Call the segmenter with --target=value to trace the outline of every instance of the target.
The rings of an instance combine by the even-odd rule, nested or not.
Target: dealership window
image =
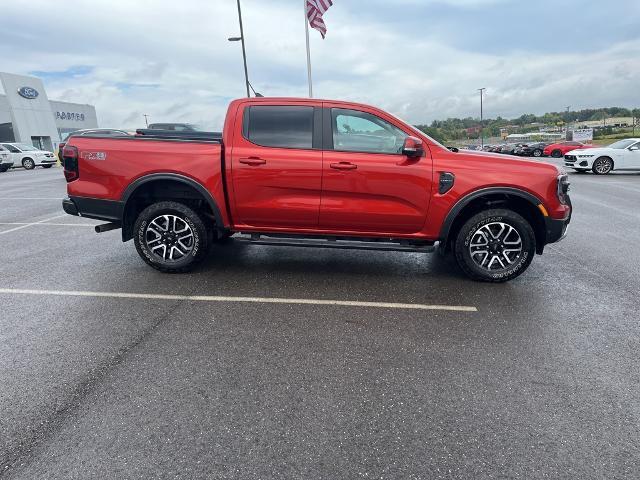
[[[408,136],[403,131],[386,121],[374,115],[361,111],[333,108],[332,113],[333,141],[335,150],[361,152],[396,154],[401,152],[404,140]]]
[[[312,149],[314,108],[305,106],[252,106],[245,117],[246,127],[246,136],[251,142],[261,146],[308,149]]]

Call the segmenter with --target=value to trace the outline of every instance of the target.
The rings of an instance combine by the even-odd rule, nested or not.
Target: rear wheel
[[[181,203],[169,201],[154,203],[142,211],[136,220],[134,226],[134,243],[139,254],[146,263],[158,270],[169,273],[179,273],[188,271],[204,258],[210,245],[208,231],[202,217],[195,211]]]
[[[471,278],[475,280],[498,283],[507,281],[517,277],[527,269],[531,262],[535,253],[536,241],[534,232],[529,222],[516,212],[505,209],[493,209],[480,212],[467,220],[458,233],[455,242],[455,255],[460,268]]]
[[[29,158],[24,158],[22,161],[22,166],[27,170],[31,170],[35,168],[35,163],[33,159]]]
[[[9,165],[5,165],[7,166],[0,166],[0,173],[3,173],[8,171],[9,167]]]
[[[607,157],[598,157],[594,162],[592,168],[593,172],[598,175],[604,175],[610,173],[613,168],[613,162],[611,158]]]

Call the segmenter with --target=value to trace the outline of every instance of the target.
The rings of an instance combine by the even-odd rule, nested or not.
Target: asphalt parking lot
[[[640,478],[640,248],[640,174],[571,175],[574,213],[568,237],[536,258],[528,272],[509,284],[491,285],[468,281],[451,260],[425,254],[334,251],[224,244],[195,272],[183,275],[164,275],[144,265],[131,243],[121,244],[119,230],[96,235],[93,221],[64,215],[59,204],[66,190],[60,169],[0,173],[0,477],[27,479],[156,478]],[[307,299],[309,303],[269,303],[273,299]],[[220,297],[251,297],[253,302],[227,301]]]

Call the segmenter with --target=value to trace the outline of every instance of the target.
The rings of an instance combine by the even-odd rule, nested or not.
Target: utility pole
[[[145,120],[146,127],[148,127],[149,123],[148,124],[148,119],[149,115],[147,114],[142,115],[144,116]]]
[[[566,109],[566,128],[565,139],[568,140],[573,140],[573,138],[570,139],[569,136],[569,130],[570,122],[569,113],[571,106],[567,106]]]
[[[250,89],[249,84],[247,63],[246,54],[245,43],[245,39],[243,31],[243,26],[241,12],[240,0],[237,0],[237,5],[239,22],[240,30],[240,37],[231,37],[227,40],[233,42],[237,41],[241,41],[243,58],[245,78],[246,89],[247,97],[250,97]]]
[[[481,148],[485,147],[484,146],[484,138],[483,117],[483,93],[485,89],[486,91],[486,87],[485,87],[477,89],[480,93],[480,124],[481,144]]]

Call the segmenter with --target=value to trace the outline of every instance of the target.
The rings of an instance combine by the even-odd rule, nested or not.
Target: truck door
[[[424,226],[431,193],[432,173],[432,160],[426,148],[425,156],[413,159],[401,154],[404,140],[409,134],[388,120],[369,112],[340,108],[324,108],[323,123],[325,129],[323,163],[323,187],[320,211],[320,227],[328,229],[383,233],[418,233]]]
[[[230,150],[233,190],[232,212],[235,226],[244,226],[266,228],[318,228],[322,170],[321,131],[321,109],[304,103],[286,105],[265,103],[257,105],[246,105],[240,114],[243,122],[236,122],[233,144]]]

